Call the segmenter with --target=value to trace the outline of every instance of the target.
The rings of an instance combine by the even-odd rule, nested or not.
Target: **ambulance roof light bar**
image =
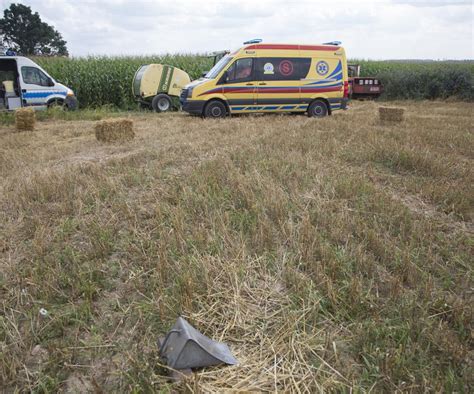
[[[330,45],[339,46],[343,43],[340,41],[333,41],[329,42],[323,43],[323,45]]]
[[[242,44],[244,45],[253,44],[257,44],[263,41],[262,39],[254,39],[247,41]]]

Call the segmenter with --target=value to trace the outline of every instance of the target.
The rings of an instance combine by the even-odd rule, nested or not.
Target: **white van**
[[[72,110],[77,108],[78,103],[73,91],[67,87],[57,82],[45,71],[37,64],[28,58],[20,56],[0,56],[0,110],[14,110],[18,108],[30,106],[36,109],[43,109],[56,105],[65,107]]]

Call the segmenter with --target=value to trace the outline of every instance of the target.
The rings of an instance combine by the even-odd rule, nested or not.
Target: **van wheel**
[[[47,104],[49,110],[50,109],[59,109],[66,110],[68,109],[64,102],[61,100],[53,100]]]
[[[316,100],[312,102],[308,108],[307,113],[309,117],[323,117],[327,116],[328,112],[328,110],[327,106],[325,102],[321,100]]]
[[[170,110],[172,106],[171,98],[166,94],[162,93],[157,95],[153,98],[151,106],[155,112],[166,112]]]
[[[227,110],[225,104],[220,101],[216,100],[213,100],[208,103],[205,107],[203,114],[204,118],[222,118],[226,116],[227,114]]]

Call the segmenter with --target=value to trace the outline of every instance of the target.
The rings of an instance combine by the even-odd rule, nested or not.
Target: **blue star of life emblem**
[[[319,61],[316,66],[316,70],[319,75],[325,75],[327,74],[329,70],[329,66],[327,62],[323,61]]]

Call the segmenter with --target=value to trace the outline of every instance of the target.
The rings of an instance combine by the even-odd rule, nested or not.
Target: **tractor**
[[[353,99],[357,99],[361,100],[368,99],[375,99],[379,97],[384,91],[384,87],[382,83],[378,78],[372,77],[360,77],[360,65],[354,64],[349,64],[348,67],[349,78],[350,96]]]

